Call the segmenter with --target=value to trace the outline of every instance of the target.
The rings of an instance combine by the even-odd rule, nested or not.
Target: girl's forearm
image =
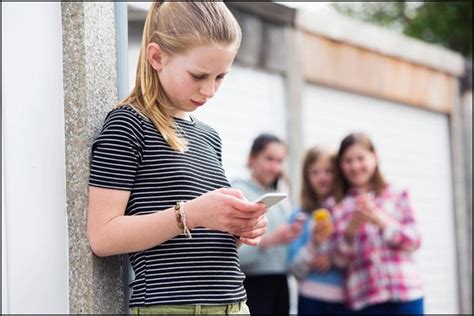
[[[123,215],[113,218],[100,228],[89,234],[90,245],[95,254],[102,257],[141,251],[154,247],[180,234],[181,230],[177,226],[175,212],[173,208],[164,210],[151,214],[135,216],[127,216]]]

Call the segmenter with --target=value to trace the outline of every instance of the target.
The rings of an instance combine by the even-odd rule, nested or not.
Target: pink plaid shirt
[[[345,231],[355,207],[356,192],[352,191],[333,209],[336,247],[332,258],[335,264],[346,269],[345,289],[349,307],[354,310],[358,310],[370,305],[386,302],[405,302],[421,298],[423,294],[421,279],[416,269],[412,254],[420,245],[420,236],[415,221],[414,214],[407,191],[395,191],[392,186],[388,186],[375,200],[378,209],[390,216],[391,224],[383,231],[372,224],[363,224],[351,242],[344,238]]]

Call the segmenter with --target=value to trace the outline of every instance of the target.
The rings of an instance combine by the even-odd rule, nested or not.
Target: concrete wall
[[[2,312],[15,313],[68,313],[68,241],[66,211],[66,186],[62,60],[61,17],[60,3],[2,3],[2,99],[3,141],[2,180],[4,193],[2,203],[2,236],[7,238],[2,244],[3,263],[7,265],[6,273],[6,290],[7,302],[2,302]],[[2,291],[5,286],[2,279]]]
[[[69,255],[69,275],[70,281],[69,312],[73,314],[81,313],[94,314],[120,314],[124,312],[124,301],[121,264],[120,256],[114,256],[99,258],[92,254],[86,232],[86,225],[88,205],[88,188],[91,145],[101,128],[106,115],[117,102],[117,65],[115,15],[114,2],[61,2],[62,13],[64,69],[64,99],[66,158],[68,227],[70,248]]]
[[[456,78],[449,74],[438,70],[434,70],[418,64],[390,56],[384,55],[372,50],[354,46],[349,43],[335,41],[329,38],[309,33],[303,33],[302,59],[304,64],[304,75],[307,80],[313,83],[341,89],[372,97],[381,98],[444,113],[450,113],[453,107],[452,95],[456,86],[454,82]]]

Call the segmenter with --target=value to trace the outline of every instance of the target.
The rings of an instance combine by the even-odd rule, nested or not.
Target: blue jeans
[[[317,314],[332,315],[351,315],[351,311],[345,308],[344,303],[337,303],[331,302],[299,296],[298,299],[298,315],[313,315]]]
[[[388,315],[399,314],[424,315],[424,305],[423,298],[415,300],[406,302],[388,302],[372,305],[362,309],[356,312],[357,315]]]

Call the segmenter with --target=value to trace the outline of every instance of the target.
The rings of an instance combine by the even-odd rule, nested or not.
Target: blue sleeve
[[[292,264],[292,263],[303,246],[308,242],[310,233],[308,224],[310,220],[307,220],[304,224],[303,229],[301,235],[290,243],[288,247],[288,253],[287,264],[288,266]],[[290,219],[290,223],[293,223],[301,210],[297,209],[291,214]]]

